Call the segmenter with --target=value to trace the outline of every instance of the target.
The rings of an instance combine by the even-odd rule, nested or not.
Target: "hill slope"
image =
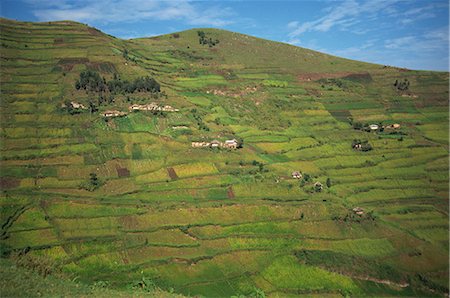
[[[320,295],[434,296],[448,291],[448,73],[413,71],[343,59],[292,46],[216,29],[197,29],[151,38],[121,40],[75,22],[27,23],[0,20],[1,43],[1,225],[1,253],[41,271],[46,268],[88,284],[106,284],[115,289],[126,289],[144,279],[159,287],[187,295],[219,296],[252,295],[263,292],[270,296]],[[192,142],[223,142],[237,138],[242,148],[192,148]],[[105,118],[102,113],[114,109],[127,115]],[[133,111],[132,104],[136,109],[151,104],[152,111]],[[157,90],[148,76],[156,80],[161,91]],[[290,176],[298,170],[300,179]]]

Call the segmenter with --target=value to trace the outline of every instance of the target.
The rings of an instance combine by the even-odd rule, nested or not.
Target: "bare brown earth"
[[[174,169],[172,168],[167,168],[167,170],[169,177],[173,180],[178,179],[178,177]]]
[[[12,178],[6,177],[0,177],[0,188],[1,190],[15,188],[19,186],[20,185],[20,181],[21,180]]]
[[[130,175],[130,171],[126,168],[119,168],[119,167],[115,170],[117,170],[118,177],[129,177]]]

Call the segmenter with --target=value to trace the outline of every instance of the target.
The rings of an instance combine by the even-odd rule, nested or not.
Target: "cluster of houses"
[[[153,111],[172,112],[178,112],[179,110],[174,108],[171,106],[170,105],[160,106],[155,103],[150,103],[148,104],[134,104],[129,107],[129,111]]]
[[[71,108],[76,109],[86,109],[88,108],[83,105],[83,104],[72,101],[69,104]],[[68,106],[64,103],[62,103],[61,107],[63,108],[67,108]]]
[[[383,126],[381,126],[381,128],[386,129],[399,129],[401,127],[400,124],[396,123],[394,124]],[[380,127],[379,125],[375,124],[371,124],[370,123],[369,128],[371,131],[375,131],[379,129]]]
[[[302,173],[299,171],[293,171],[291,174],[292,178],[295,179],[302,179],[303,177]],[[322,183],[321,183],[317,181],[317,182],[314,183],[314,187],[316,191],[320,191],[324,188],[323,187]]]
[[[155,103],[152,103],[148,104],[134,104],[128,107],[130,112],[135,111],[152,111],[171,112],[176,112],[180,110],[174,108],[170,105],[160,106]],[[116,110],[107,110],[100,114],[104,117],[107,118],[120,117],[128,115],[126,114],[128,113]]]
[[[224,141],[226,142],[217,141],[219,140],[214,140],[210,142],[201,142],[195,141],[191,143],[191,147],[194,148],[220,148],[233,149],[237,149],[239,145],[238,141],[236,139],[233,139],[229,140]]]

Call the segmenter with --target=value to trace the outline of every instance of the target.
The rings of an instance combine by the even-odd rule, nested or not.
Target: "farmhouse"
[[[83,104],[72,101],[71,101],[69,105],[74,109],[87,109]],[[67,106],[64,102],[61,106],[63,108],[67,108]]]
[[[362,149],[362,145],[360,143],[358,144],[354,144],[353,148],[356,150],[361,150]]]
[[[400,124],[396,123],[394,124],[388,125],[383,128],[387,129],[399,129],[401,127]]]
[[[237,149],[238,145],[238,143],[236,139],[231,139],[233,140],[226,140],[224,144],[223,145],[224,148],[235,149]]]
[[[72,101],[70,103],[73,108],[76,109],[87,109],[83,104]]]
[[[370,130],[374,131],[372,130],[378,130],[379,128],[380,127],[376,124],[370,124],[369,126]]]
[[[176,130],[189,129],[189,127],[184,125],[180,125],[178,126],[172,126],[172,129]]]
[[[295,171],[291,173],[292,177],[292,178],[296,179],[300,179],[302,178],[302,174],[298,171]]]
[[[164,105],[166,106],[162,107],[162,111],[169,112],[176,112],[180,110],[178,109],[176,109],[169,105]]]
[[[125,112],[123,112],[115,110],[110,110],[103,112],[101,115],[106,118],[119,117],[127,115]]]
[[[323,187],[322,183],[318,182],[315,182],[314,184],[314,188],[316,191],[320,191],[324,188]]]
[[[360,207],[356,207],[351,210],[355,213],[355,214],[360,215],[360,216],[364,214],[364,209]]]
[[[211,148],[216,148],[221,147],[222,143],[221,142],[217,140],[213,140],[211,143]]]
[[[191,145],[193,148],[201,148],[210,147],[211,143],[207,142],[192,142]]]

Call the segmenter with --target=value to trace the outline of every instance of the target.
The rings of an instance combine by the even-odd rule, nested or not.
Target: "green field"
[[[41,296],[260,297],[441,297],[448,294],[449,258],[449,154],[448,73],[407,70],[338,58],[302,48],[217,29],[202,29],[207,36],[221,41],[213,47],[199,44],[197,29],[149,38],[120,40],[78,22],[31,23],[0,19],[1,44],[0,159],[0,253],[0,296]],[[76,82],[85,69],[95,72],[106,81],[132,81],[149,75],[161,86],[161,92],[123,90],[119,92],[77,89]],[[236,139],[243,145],[234,151],[222,148],[193,148],[190,142]],[[131,104],[171,105],[176,111],[129,111]],[[395,89],[392,82],[408,78],[411,83],[407,95]],[[90,108],[72,111],[61,105],[72,100]],[[100,115],[107,110],[120,110],[128,114],[110,119]],[[385,125],[385,130],[369,131],[359,128],[368,124]],[[368,151],[351,148],[354,141],[371,145]],[[348,74],[363,74],[370,79],[354,79]],[[290,176],[295,170],[301,173],[301,180]],[[312,73],[317,79],[302,79]]]

